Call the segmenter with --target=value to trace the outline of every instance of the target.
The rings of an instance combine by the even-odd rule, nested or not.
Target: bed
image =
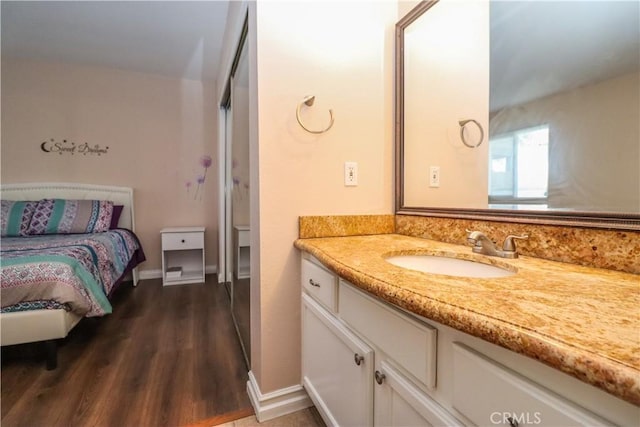
[[[17,233],[2,236],[0,264],[2,311],[0,315],[0,342],[1,346],[43,341],[47,350],[47,369],[54,369],[57,364],[56,340],[66,337],[70,330],[84,317],[98,317],[111,313],[110,297],[124,279],[132,279],[135,287],[138,281],[137,265],[144,260],[144,253],[135,233],[133,194],[132,188],[84,184],[59,183],[4,184],[0,189],[3,205],[11,205],[11,201],[37,201],[46,208],[48,203],[67,204],[65,213],[73,207],[78,212],[85,212],[77,207],[93,203],[94,211],[82,220],[96,223],[110,221],[113,206],[122,206],[118,219],[100,232],[76,234],[72,225],[66,224],[66,232],[57,235],[56,227],[38,231],[37,218],[39,210],[34,207],[29,232],[34,234]],[[24,231],[26,220],[14,221],[15,229]],[[5,213],[2,220],[4,234],[7,220]],[[57,225],[63,224],[64,215]]]

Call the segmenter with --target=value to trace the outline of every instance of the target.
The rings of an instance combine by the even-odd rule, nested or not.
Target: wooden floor
[[[113,314],[99,319],[83,319],[60,345],[58,353],[58,369],[46,372],[39,346],[32,344],[6,347],[2,349],[1,390],[2,427],[24,426],[179,426],[227,413],[246,410],[251,407],[246,390],[247,370],[230,314],[229,301],[225,288],[218,285],[215,276],[207,276],[207,284],[162,287],[160,279],[141,281],[136,289],[125,283],[115,297]]]

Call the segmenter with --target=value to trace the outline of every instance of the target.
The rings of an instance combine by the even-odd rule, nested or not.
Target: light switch
[[[357,162],[348,161],[344,163],[344,186],[358,186],[358,166]]]
[[[430,166],[429,171],[429,187],[436,188],[440,186],[440,167],[438,166]]]

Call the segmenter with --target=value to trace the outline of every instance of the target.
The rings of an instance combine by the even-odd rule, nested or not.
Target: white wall
[[[263,393],[300,383],[300,255],[292,245],[298,234],[298,216],[303,215],[350,214],[387,214],[393,212],[393,32],[398,10],[395,2],[311,2],[268,2],[252,4],[255,22],[251,42],[257,72],[252,102],[257,119],[252,152],[259,166],[252,171],[257,191],[252,194],[252,232],[260,233],[252,242],[252,369]],[[303,109],[302,115],[309,127],[323,128],[329,120],[328,108],[334,111],[335,123],[332,129],[321,135],[308,134],[296,123],[295,109],[303,97],[311,94],[317,97],[313,107]],[[344,187],[343,165],[346,160],[359,163],[359,187]]]
[[[161,266],[160,231],[162,227],[201,225],[206,227],[206,261],[208,265],[217,265],[217,214],[215,206],[217,196],[216,153],[216,118],[213,101],[214,91],[213,83],[179,79],[106,68],[2,58],[2,165],[1,178],[3,183],[51,181],[56,182],[77,182],[134,187],[136,229],[148,258],[140,270],[159,270]],[[40,149],[40,144],[53,138],[58,143],[66,139],[68,143],[98,145],[109,148],[106,154],[94,155],[46,153]],[[206,170],[199,164],[202,155],[212,155],[212,166]],[[198,190],[197,177],[206,173],[205,180]],[[186,188],[186,181],[192,182],[191,188]]]
[[[488,195],[488,158],[489,88],[489,2],[471,2],[441,1],[431,7],[405,30],[404,95],[404,205],[410,207],[486,208]],[[470,149],[461,140],[459,120],[475,119],[483,128],[484,136],[481,145]],[[482,135],[475,123],[465,125],[465,135],[468,145],[477,146]],[[440,168],[439,187],[430,187],[429,170],[433,165]]]

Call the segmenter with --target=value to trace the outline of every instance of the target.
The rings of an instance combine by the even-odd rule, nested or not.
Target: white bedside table
[[[235,249],[234,266],[234,273],[237,279],[245,279],[250,277],[250,228],[246,225],[236,225],[234,228],[234,245]]]
[[[204,237],[205,227],[171,227],[161,229],[163,286],[172,285],[194,283],[203,283],[205,280],[205,264]],[[172,270],[178,270],[179,272],[167,273]]]

